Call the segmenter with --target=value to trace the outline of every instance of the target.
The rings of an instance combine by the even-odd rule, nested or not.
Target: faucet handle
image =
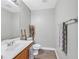
[[[13,46],[14,41],[12,41],[11,43]]]

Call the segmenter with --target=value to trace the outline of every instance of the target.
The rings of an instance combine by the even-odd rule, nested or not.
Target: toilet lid
[[[39,49],[41,45],[37,44],[34,44],[33,47],[35,49]]]

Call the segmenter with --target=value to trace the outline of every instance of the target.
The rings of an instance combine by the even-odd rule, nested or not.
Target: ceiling
[[[54,8],[56,4],[57,0],[23,0],[24,3],[32,10],[38,10],[45,9]]]

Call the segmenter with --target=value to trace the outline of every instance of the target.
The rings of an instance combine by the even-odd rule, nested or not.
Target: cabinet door
[[[29,59],[29,49],[27,48],[25,49],[24,49],[21,53],[17,55],[14,59]]]

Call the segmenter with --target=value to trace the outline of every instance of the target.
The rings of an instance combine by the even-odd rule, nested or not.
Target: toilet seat
[[[41,45],[39,44],[34,44],[33,47],[33,49],[39,49]]]

